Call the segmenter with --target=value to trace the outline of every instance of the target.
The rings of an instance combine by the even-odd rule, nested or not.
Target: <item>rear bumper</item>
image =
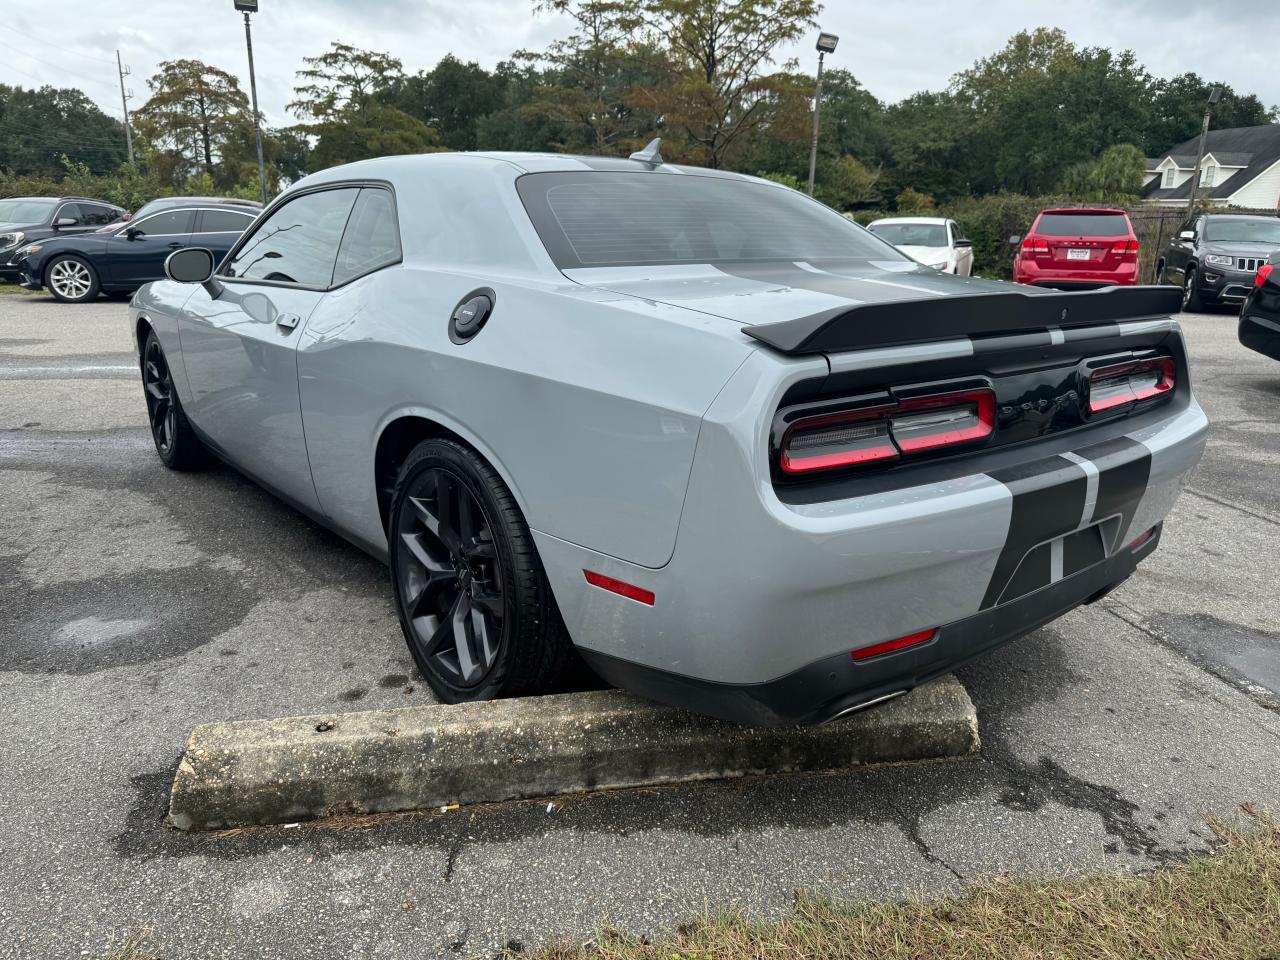
[[[1096,289],[1107,286],[1128,286],[1139,284],[1139,267],[1137,263],[1124,263],[1114,270],[1093,270],[1074,268],[1045,266],[1033,261],[1025,261],[1018,258],[1014,264],[1014,280],[1019,283],[1065,289]]]
[[[941,626],[933,638],[920,646],[859,662],[846,653],[831,655],[774,680],[753,684],[728,684],[688,677],[589,650],[581,650],[589,665],[608,682],[651,698],[719,718],[750,725],[806,724],[823,722],[894,697],[1035,630],[1081,604],[1095,601],[1128,578],[1140,560],[1154,552],[1161,531],[1158,524],[1153,535],[1135,550],[1125,546],[1101,563],[1012,601]]]

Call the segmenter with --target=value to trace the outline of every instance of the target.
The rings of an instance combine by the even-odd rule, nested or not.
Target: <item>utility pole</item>
[[[124,127],[126,140],[128,161],[131,165],[134,161],[134,156],[128,106],[128,97],[124,83],[124,78],[130,71],[123,66],[120,53],[117,48],[117,62],[124,117]]]
[[[819,55],[816,78],[811,145],[807,191],[810,196],[814,194],[817,148],[819,136],[823,64],[825,53],[835,51],[838,41],[838,35],[826,33],[820,33],[816,46]]]
[[[1206,142],[1212,108],[1219,101],[1222,91],[1221,87],[1216,86],[1211,89],[1203,118],[1197,158],[1191,182],[1187,212],[1188,221],[1193,216],[1201,174],[1201,168],[1206,148]]]
[[[256,86],[256,81],[251,34],[250,14],[258,11],[258,0],[234,0],[235,10],[243,12],[249,68],[251,92],[251,103],[253,115],[260,186],[260,198],[263,205],[267,204],[267,190],[265,178],[265,169],[260,119]]]

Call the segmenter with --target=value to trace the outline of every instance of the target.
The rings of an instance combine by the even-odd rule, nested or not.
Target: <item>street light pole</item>
[[[235,10],[243,11],[248,58],[251,94],[251,104],[253,116],[260,187],[260,198],[263,205],[267,204],[267,192],[262,138],[256,86],[256,79],[252,46],[250,14],[258,11],[258,0],[234,0]]]
[[[809,196],[814,195],[817,149],[820,127],[820,111],[824,57],[827,52],[834,52],[838,42],[838,36],[826,33],[820,33],[816,46],[819,56],[816,77],[811,144],[807,190]]]
[[[1187,220],[1193,217],[1199,184],[1203,159],[1205,154],[1207,134],[1210,121],[1211,110],[1221,97],[1222,88],[1216,86],[1211,89],[1203,118],[1197,158],[1191,182],[1187,212]]]

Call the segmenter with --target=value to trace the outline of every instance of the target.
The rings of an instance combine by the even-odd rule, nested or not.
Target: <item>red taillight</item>
[[[794,474],[894,460],[904,455],[984,440],[993,434],[995,427],[995,398],[992,391],[984,389],[905,399],[895,404],[799,419],[788,428],[781,442],[780,465],[783,473]]]
[[[937,628],[914,633],[906,636],[861,648],[852,651],[851,656],[856,662],[924,643],[934,638],[937,633]]]
[[[1159,357],[1150,360],[1132,361],[1103,368],[1093,372],[1090,377],[1088,410],[1091,415],[1114,410],[1168,393],[1173,390],[1175,383],[1175,364],[1171,357]]]
[[[1139,251],[1139,242],[1135,239],[1128,239],[1130,240],[1117,241],[1112,248],[1112,253],[1118,255],[1136,259]]]
[[[1271,275],[1274,269],[1274,265],[1269,263],[1259,265],[1254,281],[1254,287],[1261,287]]]
[[[651,591],[602,574],[583,569],[585,578],[589,584],[638,602],[651,606],[655,605],[655,594]]]
[[[1142,547],[1152,539],[1156,532],[1156,528],[1152,527],[1133,540],[1129,546],[1130,551],[1136,551]]]
[[[1024,259],[1031,259],[1037,256],[1048,256],[1050,251],[1047,239],[1031,236],[1027,236],[1023,241],[1021,247],[1021,254]]]

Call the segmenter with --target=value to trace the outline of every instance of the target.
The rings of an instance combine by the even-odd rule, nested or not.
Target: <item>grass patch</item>
[[[161,960],[158,948],[155,944],[153,936],[149,929],[132,929],[126,933],[121,943],[112,945],[107,954],[107,960]]]
[[[949,960],[1107,960],[1161,958],[1199,960],[1280,960],[1280,825],[1264,815],[1253,831],[1240,832],[1211,821],[1220,843],[1212,854],[1195,856],[1142,876],[1102,873],[1039,880],[983,879],[956,897],[882,904],[838,904],[808,895],[798,895],[792,915],[779,922],[755,922],[737,915],[708,917],[683,927],[665,942],[646,943],[607,934],[586,945],[555,945],[534,953],[538,960],[796,960],[803,958]]]

